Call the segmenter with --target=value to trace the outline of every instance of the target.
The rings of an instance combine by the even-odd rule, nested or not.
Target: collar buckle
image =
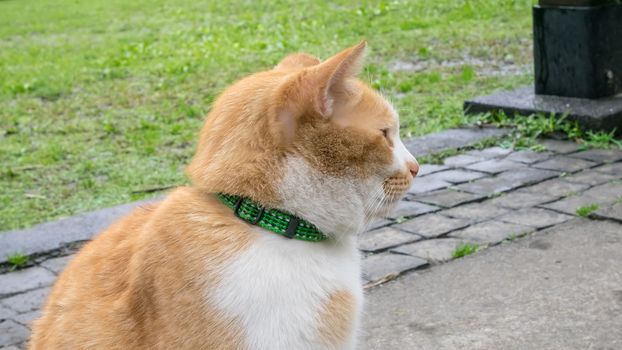
[[[243,220],[248,222],[253,225],[257,225],[260,220],[262,219],[265,212],[265,207],[257,204],[257,205],[259,209],[258,213],[253,220],[250,220],[242,217],[239,212],[241,206],[244,199],[245,198],[241,197],[236,201],[234,209],[234,214],[239,218]]]

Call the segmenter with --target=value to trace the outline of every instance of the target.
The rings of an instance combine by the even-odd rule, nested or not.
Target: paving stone
[[[408,191],[408,193],[413,194],[417,194],[429,192],[440,189],[446,188],[452,185],[448,182],[435,178],[431,176],[426,176],[421,178],[415,178],[411,187]]]
[[[52,288],[43,288],[35,290],[24,293],[18,294],[14,296],[0,300],[0,304],[13,310],[19,313],[23,313],[33,311],[41,308],[43,304],[51,289]]]
[[[561,172],[573,173],[581,170],[590,168],[596,166],[598,163],[581,159],[564,156],[559,156],[531,165],[536,168],[550,170],[563,171]]]
[[[444,161],[444,164],[451,167],[459,167],[471,164],[485,160],[484,158],[472,156],[471,155],[461,154],[462,155],[458,155],[446,158]]]
[[[14,345],[26,341],[29,336],[29,331],[26,327],[10,320],[6,320],[0,323],[0,347]]]
[[[505,215],[498,218],[498,220],[506,222],[528,226],[532,226],[539,229],[561,223],[569,220],[573,218],[573,216],[563,214],[546,209],[536,208],[525,208]]]
[[[605,207],[599,209],[594,213],[596,217],[610,219],[622,222],[622,202],[618,202],[610,206]]]
[[[396,219],[402,217],[412,217],[440,210],[438,207],[422,203],[409,201],[399,201],[397,208],[387,217],[391,219]]]
[[[480,172],[462,170],[458,169],[449,170],[436,173],[432,176],[443,181],[449,182],[455,184],[467,182],[489,176],[488,175]]]
[[[549,202],[551,202],[559,198],[559,197],[536,193],[522,192],[515,191],[501,196],[493,199],[489,203],[492,205],[508,208],[515,209],[530,207]]]
[[[456,218],[459,218],[467,220],[473,223],[487,220],[502,215],[506,214],[511,210],[494,205],[487,202],[475,203],[464,205],[440,212],[439,214]]]
[[[387,253],[380,254],[369,256],[363,259],[363,275],[366,280],[371,281],[378,281],[390,275],[398,275],[405,272],[424,266],[428,264],[426,260],[406,255]]]
[[[568,177],[564,177],[550,180],[542,182],[538,184],[523,188],[518,191],[523,192],[528,192],[530,193],[546,195],[558,198],[576,194],[585,190],[589,188],[589,185],[578,183],[568,181]]]
[[[476,157],[489,159],[493,158],[497,158],[505,156],[511,153],[513,151],[510,149],[504,148],[496,146],[497,147],[492,147],[480,150],[473,150],[465,153],[465,154]]]
[[[469,224],[469,220],[451,218],[436,214],[429,214],[405,222],[394,226],[399,229],[408,232],[418,234],[424,237],[429,238],[437,237],[449,232],[466,226]]]
[[[481,195],[468,193],[466,192],[462,192],[450,189],[446,189],[438,191],[432,192],[427,194],[416,197],[416,200],[422,202],[439,206],[449,208],[459,205],[468,203],[480,200],[487,196]]]
[[[571,153],[579,150],[582,146],[572,141],[563,141],[548,139],[538,141],[548,150],[557,153],[564,154]]]
[[[69,255],[69,256],[60,257],[49,259],[41,263],[41,267],[42,266],[56,274],[60,274],[63,270],[69,261],[74,257],[73,255]]]
[[[19,350],[23,349],[23,347],[19,347],[15,345],[10,345],[12,346],[4,347],[0,347],[1,350]]]
[[[12,294],[31,289],[33,289],[51,285],[57,277],[53,273],[41,267],[33,267],[22,270],[12,272],[0,275],[0,295]]]
[[[553,177],[559,176],[559,173],[552,171],[539,169],[525,168],[521,168],[502,173],[492,178],[486,178],[455,186],[457,189],[472,193],[490,195],[497,193],[504,192],[520,187],[540,182]]]
[[[445,165],[433,164],[421,164],[420,167],[419,174],[418,172],[418,177],[422,177],[428,175],[441,171],[449,169],[449,167]]]
[[[1,305],[0,306],[0,321],[11,318],[17,313],[14,313],[16,312]]]
[[[603,166],[591,169],[582,171],[565,177],[564,178],[566,181],[571,182],[585,184],[591,186],[599,185],[616,179],[620,176],[599,172],[596,170]]]
[[[402,244],[416,241],[422,239],[422,237],[418,235],[404,232],[390,227],[387,227],[367,232],[366,232],[358,236],[358,246],[360,250],[371,252],[376,252]]]
[[[601,163],[604,162],[614,162],[622,160],[622,151],[617,149],[593,149],[575,153],[569,155],[569,157],[578,158],[584,159]]]
[[[13,320],[20,324],[21,324],[31,329],[32,322],[37,319],[41,316],[41,310],[35,310],[29,312],[17,315],[13,317]]]
[[[429,134],[405,141],[406,148],[413,154],[420,157],[426,155],[438,153],[444,150],[453,149],[458,149],[473,145],[485,139],[493,137],[500,137],[508,134],[510,131],[509,129],[487,128],[462,128],[460,129],[449,129],[436,133]]]
[[[598,172],[599,172],[616,176],[618,178],[622,178],[622,162],[618,162],[618,163],[607,164],[603,166],[596,168],[593,169]]]
[[[523,163],[530,164],[548,159],[554,154],[550,152],[537,152],[529,150],[522,150],[520,151],[514,152],[509,155],[504,159],[506,160]]]
[[[559,211],[576,216],[576,210],[581,207],[594,204],[601,206],[605,206],[610,205],[618,201],[622,195],[622,183],[607,183],[602,185],[596,186],[578,195],[567,197],[561,200],[555,202],[542,205],[540,206],[542,207]]]
[[[488,222],[483,222],[458,231],[453,232],[448,236],[463,239],[485,244],[497,244],[514,235],[520,235],[529,233],[535,230],[533,227],[515,224],[496,221],[486,221]]]
[[[368,230],[374,230],[383,227],[387,226],[393,223],[393,221],[385,219],[379,219],[381,220],[376,220],[369,225]]]
[[[453,253],[460,244],[464,244],[466,241],[461,239],[447,238],[440,238],[438,239],[432,239],[418,242],[398,247],[391,250],[391,251],[424,259],[432,263],[437,263],[447,261],[453,259]]]
[[[468,169],[483,172],[491,174],[495,174],[503,172],[511,169],[515,169],[523,166],[523,164],[503,159],[493,159],[469,165],[464,168]]]

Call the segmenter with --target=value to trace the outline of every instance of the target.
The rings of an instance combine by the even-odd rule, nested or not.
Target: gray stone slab
[[[589,150],[583,151],[572,154],[568,157],[579,158],[600,163],[607,162],[614,162],[622,160],[622,150],[618,149],[591,149]]]
[[[474,150],[464,153],[470,155],[477,157],[489,159],[503,157],[511,153],[513,151],[510,149],[504,148],[496,146],[495,147],[491,147],[479,150]]]
[[[14,321],[27,327],[31,329],[32,322],[39,318],[41,315],[41,310],[34,310],[29,312],[17,315],[13,318]]]
[[[485,160],[485,158],[477,157],[469,155],[463,154],[459,155],[458,155],[450,157],[444,159],[444,164],[451,167],[459,167],[483,161]]]
[[[464,128],[462,129],[450,129],[416,138],[405,142],[405,146],[411,153],[417,157],[438,153],[446,150],[464,148],[475,144],[485,139],[497,137],[501,137],[509,133],[509,129],[485,128]]]
[[[22,270],[20,270],[0,275],[0,296],[12,294],[38,288],[49,286],[55,281],[56,277],[53,273],[41,267],[32,267]]]
[[[509,213],[498,218],[498,220],[506,222],[528,226],[532,226],[539,229],[562,223],[573,218],[573,216],[568,215],[545,209],[537,208],[527,208]]]
[[[487,197],[482,195],[468,193],[466,192],[462,192],[450,189],[442,190],[428,193],[428,194],[417,196],[415,200],[422,202],[447,208],[480,200]]]
[[[595,168],[579,172],[565,177],[564,179],[569,182],[579,183],[584,184],[591,186],[599,185],[619,178],[619,176],[614,175],[595,171],[601,167]]]
[[[509,209],[494,205],[487,201],[488,202],[477,203],[473,203],[460,206],[440,212],[439,214],[456,218],[459,218],[467,220],[473,223],[483,221],[506,214],[511,211]]]
[[[383,227],[387,226],[393,223],[393,221],[385,219],[379,219],[381,220],[376,220],[370,224],[369,225],[367,229],[370,230],[374,230]]]
[[[453,169],[436,173],[431,176],[437,179],[454,184],[458,184],[475,180],[488,176],[487,174],[479,172],[474,171],[470,171],[458,169]]]
[[[506,208],[517,209],[535,206],[541,204],[551,202],[559,198],[559,197],[536,193],[522,192],[515,191],[503,195],[499,197],[495,198],[489,202],[492,205],[498,206]]]
[[[452,231],[459,229],[468,225],[470,221],[463,219],[451,218],[436,214],[429,214],[393,226],[399,229],[408,232],[417,234],[427,238],[437,237]]]
[[[408,191],[409,194],[419,194],[429,192],[440,189],[446,188],[452,185],[451,183],[438,179],[432,175],[419,178],[415,178],[411,187]]]
[[[519,168],[524,166],[523,164],[503,159],[492,159],[481,162],[465,166],[466,169],[483,172],[491,174],[497,174],[509,170]]]
[[[540,194],[558,198],[567,196],[579,193],[589,188],[589,185],[572,182],[570,182],[568,177],[549,180],[532,186],[525,187],[519,190],[521,192],[527,192],[535,194]]]
[[[371,252],[377,252],[403,244],[413,242],[414,242],[423,238],[418,235],[401,231],[391,227],[383,228],[363,233],[358,236],[358,246],[360,250]]]
[[[464,102],[465,114],[477,114],[503,111],[506,115],[529,115],[541,113],[548,115],[564,116],[571,121],[576,121],[583,127],[587,129],[606,130],[622,130],[622,96],[594,99],[573,98],[542,95],[535,95],[533,85],[509,91],[500,91],[488,96],[479,97]]]
[[[567,197],[561,200],[547,204],[541,205],[541,207],[551,209],[573,215],[575,215],[578,208],[595,204],[601,206],[606,206],[617,202],[622,194],[622,183],[607,183],[592,188],[578,195]]]
[[[576,158],[572,158],[568,156],[558,156],[542,162],[536,163],[532,165],[535,168],[550,170],[552,170],[569,173],[574,173],[578,171],[591,168],[599,164],[598,163],[581,159]]]
[[[422,177],[428,175],[441,171],[449,169],[449,167],[444,165],[434,164],[420,164],[420,169],[418,175],[418,177]]]
[[[530,164],[542,161],[549,158],[554,154],[551,152],[537,152],[529,150],[520,150],[522,151],[513,152],[504,159],[512,161],[526,164]]]
[[[460,244],[464,244],[466,241],[461,239],[447,238],[441,238],[437,239],[432,239],[409,244],[392,249],[391,251],[402,254],[413,256],[424,259],[432,263],[437,263],[447,261],[453,259],[453,253]]]
[[[474,350],[612,350],[622,349],[622,275],[619,270],[622,265],[622,226],[609,221],[573,220],[508,244],[503,244],[456,261],[409,274],[380,287],[373,288],[367,292],[361,349]]]
[[[571,141],[565,141],[549,139],[542,139],[538,141],[548,150],[555,153],[562,154],[568,154],[577,151],[581,149],[581,145],[575,142]]]
[[[493,178],[486,178],[455,186],[457,189],[472,193],[488,195],[504,192],[543,181],[550,178],[559,176],[558,172],[551,171],[547,170],[527,168],[521,168],[502,173]]]
[[[0,321],[12,318],[16,313],[16,312],[1,305],[0,306]]]
[[[60,257],[59,257],[46,260],[40,264],[43,267],[51,271],[56,274],[59,275],[68,263],[75,256],[71,255]]]
[[[0,323],[0,347],[5,346],[9,346],[17,344],[26,341],[30,334],[29,330],[25,327],[11,320],[6,320],[1,322]]]
[[[24,347],[20,347],[15,345],[10,345],[12,346],[5,347],[1,347],[0,349],[3,350],[21,350],[25,348],[25,345]]]
[[[422,203],[409,201],[399,201],[398,205],[394,211],[387,217],[390,219],[395,219],[403,217],[412,217],[440,210],[438,207]]]
[[[146,204],[155,200],[149,200],[131,203],[87,213],[56,221],[37,225],[29,229],[9,231],[0,233],[0,262],[4,262],[9,255],[18,252],[27,255],[59,249],[66,243],[88,240],[137,206]]]
[[[607,164],[606,165],[593,169],[598,172],[599,172],[616,176],[618,178],[622,178],[622,162],[617,162],[619,163]]]
[[[370,282],[378,281],[391,275],[395,276],[414,269],[425,266],[428,264],[426,260],[406,255],[387,253],[383,253],[375,255],[369,256],[363,259],[363,277]]]
[[[523,225],[494,221],[486,221],[468,227],[464,229],[453,232],[448,236],[452,237],[477,242],[481,244],[497,244],[513,236],[518,236],[535,231],[533,227]]]
[[[615,220],[622,223],[622,201],[618,201],[612,205],[601,208],[597,210],[594,214],[596,217],[601,218]]]
[[[19,313],[24,313],[39,309],[43,306],[42,305],[49,294],[51,289],[49,288],[43,288],[35,290],[27,292],[18,294],[11,297],[0,300],[0,304],[13,310]]]

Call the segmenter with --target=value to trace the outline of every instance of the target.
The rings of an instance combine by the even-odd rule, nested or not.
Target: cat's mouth
[[[411,186],[413,179],[411,175],[407,174],[400,173],[384,180],[383,185],[384,194],[385,198],[385,202],[390,203],[395,203],[401,199]]]

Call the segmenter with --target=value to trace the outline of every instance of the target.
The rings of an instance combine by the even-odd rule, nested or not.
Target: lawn
[[[531,1],[511,0],[361,1],[301,2],[296,1],[76,0],[0,0],[0,231],[25,227],[44,221],[156,195],[142,190],[186,182],[183,170],[193,152],[196,136],[215,96],[231,82],[251,72],[271,67],[288,52],[305,51],[324,57],[366,38],[371,49],[363,77],[391,98],[401,113],[404,136],[420,135],[463,124],[461,109],[464,98],[531,82]]]

